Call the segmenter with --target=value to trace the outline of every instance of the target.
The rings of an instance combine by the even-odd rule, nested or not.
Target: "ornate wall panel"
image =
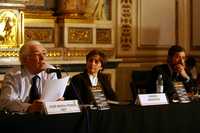
[[[64,49],[66,49],[69,51],[64,55],[67,55],[66,60],[69,56],[74,59],[79,58],[84,58],[85,54],[86,53],[82,51],[88,51],[92,49],[100,49],[107,52],[111,52],[113,57],[115,58],[115,54],[114,50],[115,46],[115,25],[116,11],[115,13],[116,7],[116,1],[110,0],[86,0],[88,1],[82,0],[59,0],[61,1],[56,1],[58,10],[56,11],[57,15],[59,34],[60,40],[59,38],[59,43],[63,45]]]
[[[192,21],[191,25],[192,23],[191,28],[192,28],[191,32],[192,30],[191,35],[191,45],[193,49],[200,49],[200,7],[199,9],[200,5],[200,1],[198,0],[191,0],[191,23]]]
[[[80,60],[85,60],[85,58],[88,52],[92,50],[93,49],[95,48],[78,48],[80,49],[74,48],[65,48],[63,52],[64,52],[63,54],[64,60],[75,60],[80,59],[78,60],[82,59]],[[104,51],[104,53],[108,59],[111,58],[112,60],[114,52],[112,48],[99,48],[99,51],[100,49],[103,53]]]
[[[133,32],[132,29],[133,25],[132,24],[132,20],[133,20],[131,16],[133,12],[132,11],[133,6],[132,4],[133,0],[127,1],[123,0],[125,1],[122,1],[121,6],[122,10],[121,11],[121,16],[120,20],[121,24],[121,35],[120,39],[121,49],[123,49],[125,51],[131,48],[133,46],[131,46],[133,42],[132,36]]]
[[[52,12],[48,11],[43,11],[37,10],[35,11],[26,11],[25,14],[25,18],[24,25],[25,33],[24,31],[25,42],[29,40],[37,40],[43,43],[45,47],[50,47],[52,48],[58,46],[56,45],[57,41],[56,24],[56,22],[55,24],[56,19],[52,14]]]
[[[157,48],[167,48],[171,45],[176,44],[176,0],[169,0],[165,1],[155,0],[140,0],[138,4],[139,10],[138,15],[139,13],[139,23],[138,28],[139,26],[138,37],[139,41],[138,43],[138,47]]]
[[[136,32],[137,26],[137,0],[120,0],[122,1],[118,1],[118,14],[117,37],[117,41],[118,43],[117,48],[118,46],[117,56],[122,57],[132,56],[133,53],[132,53],[134,49],[134,45],[136,45],[137,41],[137,36]]]
[[[111,44],[112,42],[112,29],[96,29],[96,43],[99,44]]]
[[[119,10],[118,22],[119,30],[117,37],[118,39],[118,51],[117,56],[120,57],[128,58],[132,57],[137,58],[143,58],[148,60],[147,57],[151,57],[166,56],[167,48],[176,43],[176,0],[169,0],[165,1],[155,0],[122,0],[118,2]]]
[[[69,27],[68,30],[68,42],[71,43],[81,43],[79,44],[83,43],[87,43],[91,44],[93,41],[93,32],[92,28],[83,28],[73,27]]]
[[[93,49],[98,49],[102,50],[106,52],[110,52],[112,53],[112,57],[114,57],[114,50],[113,31],[114,29],[112,25],[112,22],[104,21],[89,21],[87,18],[84,22],[84,20],[77,21],[79,20],[74,21],[74,19],[66,19],[65,18],[64,23],[59,23],[59,29],[60,29],[59,33],[61,33],[60,31],[62,31],[61,27],[64,27],[64,33],[60,34],[63,35],[64,37],[63,36],[63,41],[64,49],[65,47],[68,51],[67,55],[68,55],[66,59],[70,56],[73,59],[77,59],[84,58],[86,54],[83,51],[87,51],[86,53],[90,50]]]
[[[48,27],[50,28],[40,27],[41,28],[37,27],[28,27],[26,28],[25,29],[25,42],[31,40],[37,40],[41,42],[42,43],[54,43],[55,33],[54,28]]]

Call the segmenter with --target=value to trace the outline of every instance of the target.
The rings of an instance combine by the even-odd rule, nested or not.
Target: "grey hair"
[[[23,65],[23,62],[26,57],[30,54],[30,46],[35,45],[41,45],[42,47],[42,44],[38,41],[34,40],[30,40],[32,41],[29,41],[22,46],[19,51],[19,59],[22,65]]]

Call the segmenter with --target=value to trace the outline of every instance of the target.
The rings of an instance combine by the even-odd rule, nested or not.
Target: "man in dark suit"
[[[155,93],[156,91],[156,81],[158,77],[158,75],[162,74],[163,79],[164,91],[170,100],[174,96],[175,92],[175,90],[173,82],[174,81],[182,82],[184,85],[187,92],[191,92],[193,87],[195,84],[194,80],[190,77],[186,70],[186,67],[185,62],[186,56],[184,48],[178,45],[174,45],[169,48],[168,53],[167,64],[163,64],[155,66],[152,68],[152,72],[151,76],[152,76],[150,83],[150,89],[146,91],[148,91],[148,93]]]
[[[104,70],[105,59],[105,55],[101,52],[97,50],[93,50],[89,52],[86,57],[86,68],[84,72],[76,75],[72,77],[70,85],[66,89],[65,95],[65,99],[78,99],[81,105],[82,104],[97,104],[96,102],[100,99],[112,100],[116,100],[116,96],[111,86],[110,80],[109,80],[107,75],[102,73],[103,68]],[[94,95],[103,95],[103,97],[99,98],[98,98]],[[98,92],[100,93],[95,93]]]

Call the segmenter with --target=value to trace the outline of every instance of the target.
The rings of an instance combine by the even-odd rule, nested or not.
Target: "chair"
[[[148,86],[149,81],[150,83],[151,74],[151,70],[135,70],[133,71],[132,72],[132,79],[130,83],[130,86],[133,98],[133,102],[135,102],[136,99],[138,94],[145,94],[147,92]]]

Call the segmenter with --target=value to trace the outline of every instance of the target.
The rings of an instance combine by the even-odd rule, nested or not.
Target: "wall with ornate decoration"
[[[118,32],[117,37],[117,58],[123,58],[123,62],[118,65],[117,73],[121,75],[117,77],[117,80],[124,79],[124,83],[118,82],[117,81],[117,85],[124,89],[118,89],[118,93],[120,94],[120,98],[123,99],[131,98],[130,84],[125,81],[130,81],[131,79],[130,73],[134,70],[151,70],[152,66],[162,63],[166,62],[167,55],[167,51],[170,46],[175,44],[179,44],[183,46],[186,50],[187,54],[195,57],[198,62],[200,58],[199,47],[198,34],[200,33],[199,26],[198,12],[199,12],[198,6],[200,4],[198,0],[169,0],[165,1],[155,0],[122,0],[118,2],[117,25]]]
[[[198,6],[200,3],[196,0],[169,0],[165,1],[157,0],[18,0],[14,1],[8,0],[1,2],[0,11],[0,61],[1,71],[2,75],[10,65],[19,65],[18,56],[18,50],[26,41],[34,39],[43,43],[48,50],[48,62],[56,66],[73,75],[83,70],[85,63],[85,56],[90,50],[95,48],[104,51],[108,58],[108,62],[106,66],[105,73],[111,74],[111,82],[120,100],[128,100],[132,99],[131,91],[129,85],[131,78],[131,74],[133,70],[150,70],[156,64],[164,63],[166,59],[168,49],[171,45],[178,44],[182,45],[186,50],[188,54],[193,54],[199,61],[199,49],[200,43],[198,36],[200,32],[199,27]]]

